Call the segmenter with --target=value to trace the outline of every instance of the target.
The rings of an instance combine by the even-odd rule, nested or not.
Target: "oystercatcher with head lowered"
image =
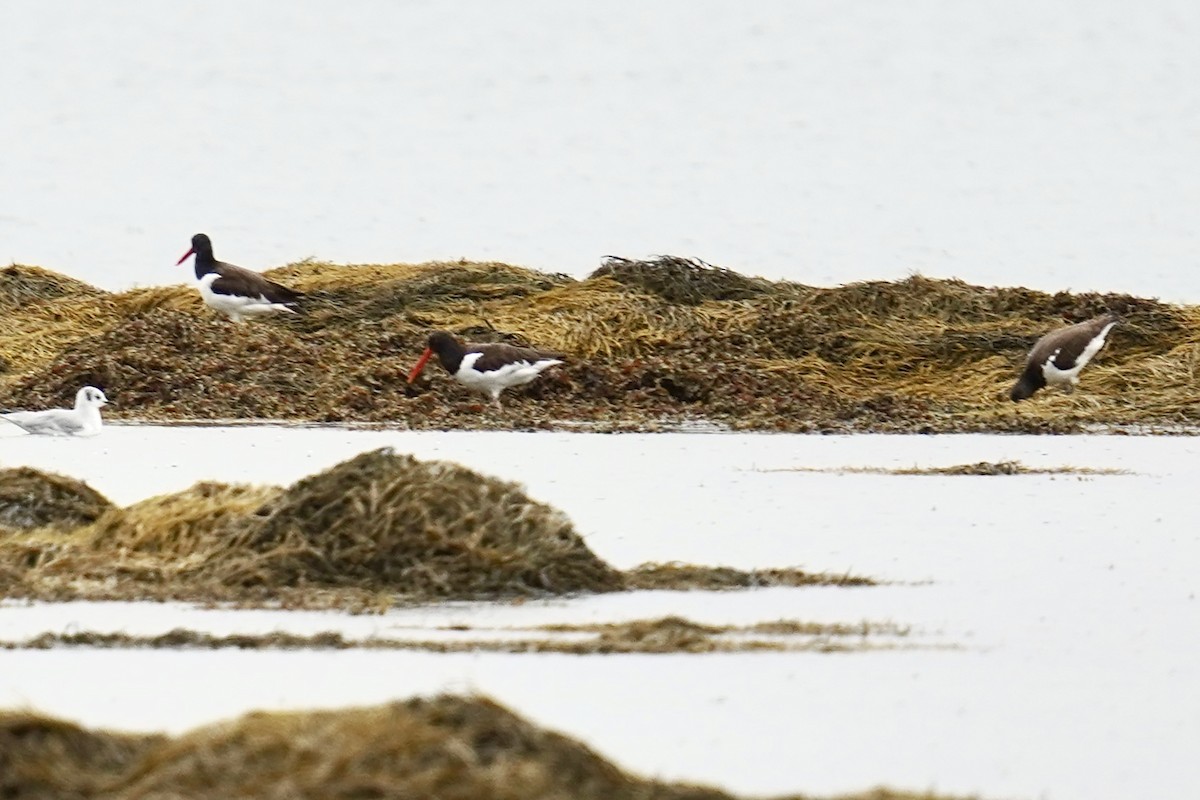
[[[32,434],[60,436],[94,436],[101,432],[102,424],[100,408],[110,402],[100,389],[90,386],[85,386],[77,391],[74,409],[54,409],[39,411],[23,411],[0,414],[0,417]]]
[[[499,395],[508,388],[529,383],[547,368],[563,363],[564,356],[561,354],[501,343],[464,343],[446,331],[437,331],[430,335],[426,349],[408,375],[408,384],[414,381],[435,353],[444,369],[463,385],[490,395],[494,404],[500,408]]]
[[[1105,345],[1107,335],[1119,321],[1116,315],[1108,313],[1087,321],[1057,329],[1045,335],[1035,343],[1029,354],[1022,374],[1010,391],[1010,399],[1015,402],[1026,399],[1045,386],[1061,387],[1069,393],[1077,385],[1079,373]]]
[[[246,318],[281,311],[295,313],[294,306],[305,294],[274,282],[255,272],[215,259],[211,240],[206,234],[198,233],[191,239],[191,249],[180,258],[176,265],[182,264],[189,256],[195,256],[195,271],[199,293],[208,306],[226,315],[235,322],[241,322]]]

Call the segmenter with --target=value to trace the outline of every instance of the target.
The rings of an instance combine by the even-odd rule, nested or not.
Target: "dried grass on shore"
[[[0,536],[6,530],[29,530],[43,528],[66,530],[90,523],[100,517],[112,505],[107,499],[86,484],[75,479],[26,467],[0,470]]]
[[[237,797],[432,798],[456,800],[735,800],[719,789],[655,781],[631,775],[576,740],[535,725],[487,698],[444,695],[371,707],[287,713],[252,713],[230,721],[200,728],[174,738],[93,731],[62,721],[24,712],[0,713],[0,795],[35,800],[82,800],[184,797],[200,800]],[[841,800],[936,800],[934,795],[877,790],[845,796]]]
[[[621,575],[591,552],[563,513],[528,497],[518,485],[485,476],[450,462],[425,462],[384,449],[364,453],[293,485],[251,515],[243,516],[227,529],[228,540],[219,555],[208,560],[204,571],[227,585],[270,586],[304,584],[400,592],[419,598],[473,598],[611,591],[624,587]]]
[[[355,597],[382,595],[416,601],[607,591],[623,588],[623,576],[596,557],[584,544],[563,513],[528,498],[519,487],[446,462],[424,462],[384,449],[362,454],[284,489],[202,483],[182,492],[150,498],[126,508],[112,508],[66,534],[48,539],[37,531],[0,540],[0,589],[10,596],[60,597],[156,596],[239,601],[288,597],[292,590],[347,590]],[[12,476],[11,486],[29,486],[29,476]]]
[[[899,282],[866,282],[831,288],[769,282],[691,260],[663,257],[642,262],[611,258],[586,281],[493,263],[344,266],[305,262],[268,273],[310,294],[305,313],[235,327],[203,307],[191,289],[175,286],[108,294],[37,268],[11,267],[26,283],[0,270],[0,297],[20,297],[0,335],[0,406],[37,407],[65,403],[84,382],[100,385],[121,403],[112,416],[161,421],[268,418],[315,422],[357,421],[423,428],[541,428],[572,419],[602,430],[644,429],[702,419],[744,430],[1073,432],[1096,426],[1188,427],[1199,424],[1200,308],[1113,294],[1050,294],[1017,288],[988,288],[915,276]],[[432,328],[448,329],[471,339],[514,341],[567,352],[571,359],[526,388],[507,395],[503,414],[484,409],[478,397],[440,373],[412,388],[403,379]],[[1117,312],[1123,320],[1073,396],[1046,390],[1030,401],[1013,405],[1005,396],[1032,342],[1053,327],[1104,312]]]
[[[79,512],[80,497],[99,497],[88,486],[29,470],[0,471],[0,498],[28,491],[28,487],[54,487],[19,521],[27,523],[0,537],[0,596],[42,599],[169,599],[261,605],[385,609],[393,605],[451,600],[505,599],[642,589],[721,589],[757,586],[870,585],[868,578],[784,569],[746,572],[717,567],[650,565],[627,572],[617,570],[592,553],[562,512],[528,497],[520,487],[447,462],[425,462],[384,449],[364,453],[285,488],[203,482],[181,492],[153,497],[123,508],[97,505]]]

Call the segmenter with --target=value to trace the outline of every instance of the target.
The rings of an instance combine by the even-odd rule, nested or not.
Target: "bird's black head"
[[[445,331],[436,331],[429,336],[427,343],[428,348],[438,354],[451,352],[460,347],[458,340],[451,334]]]
[[[177,262],[177,266],[182,264],[188,258],[195,255],[196,259],[196,273],[198,278],[206,272],[214,260],[212,244],[208,236],[202,233],[198,233],[191,238],[191,247]]]
[[[457,371],[466,352],[466,346],[453,335],[445,331],[434,331],[427,340],[427,352],[436,354],[440,363],[446,371],[452,374]]]
[[[191,242],[192,249],[197,255],[206,254],[211,254],[213,249],[211,240],[205,233],[197,233],[192,237]]]
[[[1013,402],[1017,402],[1027,399],[1046,385],[1045,379],[1041,374],[1027,371],[1021,377],[1013,386],[1010,392],[1010,398]]]
[[[464,353],[464,346],[451,334],[445,331],[436,331],[430,335],[427,341],[427,346],[416,364],[409,373],[407,380],[409,384],[413,383],[431,357],[436,354],[444,369],[452,374],[457,371]]]

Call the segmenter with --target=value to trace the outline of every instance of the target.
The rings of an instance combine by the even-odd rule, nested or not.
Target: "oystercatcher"
[[[1015,402],[1026,399],[1045,386],[1060,387],[1069,393],[1078,384],[1078,375],[1105,344],[1107,335],[1119,321],[1116,315],[1107,313],[1091,320],[1068,326],[1050,332],[1037,341],[1028,355],[1023,372],[1010,391],[1010,399]]]
[[[464,343],[446,331],[437,331],[430,335],[426,349],[408,375],[408,384],[414,382],[432,355],[436,354],[443,368],[463,385],[490,395],[494,404],[500,408],[500,394],[506,389],[531,382],[545,369],[563,363],[563,354],[499,343]]]
[[[77,391],[74,409],[54,409],[39,411],[23,411],[0,414],[0,418],[4,419],[32,434],[63,436],[94,436],[101,432],[102,424],[100,408],[110,402],[100,389],[90,386],[85,386]]]
[[[304,294],[274,282],[255,272],[215,259],[211,240],[206,234],[198,233],[191,238],[191,249],[178,260],[177,267],[190,256],[195,255],[195,271],[200,295],[208,306],[226,315],[234,322],[241,322],[247,317],[282,311],[295,313],[294,305]]]

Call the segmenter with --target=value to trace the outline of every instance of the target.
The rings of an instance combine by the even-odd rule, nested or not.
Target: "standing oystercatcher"
[[[436,354],[443,368],[465,386],[491,395],[494,404],[500,408],[499,395],[507,388],[529,383],[547,368],[563,363],[564,355],[502,343],[464,344],[448,332],[438,331],[430,335],[426,349],[410,372],[407,379],[410,384],[416,379],[432,355]]]
[[[90,386],[85,386],[77,391],[74,409],[54,409],[39,411],[23,411],[0,414],[0,417],[32,434],[63,436],[92,436],[100,433],[102,426],[100,408],[110,402],[100,389]]]
[[[177,267],[190,256],[195,255],[195,271],[200,295],[208,306],[226,315],[235,322],[242,322],[246,317],[281,311],[294,312],[293,306],[304,294],[274,282],[255,272],[215,259],[211,240],[206,234],[198,233],[191,238],[191,249],[178,260]]]
[[[1068,392],[1072,391],[1078,382],[1079,373],[1104,346],[1108,333],[1119,321],[1116,315],[1107,313],[1093,319],[1052,331],[1037,341],[1028,355],[1023,373],[1010,391],[1010,399],[1015,402],[1028,398],[1045,386],[1061,387]]]

